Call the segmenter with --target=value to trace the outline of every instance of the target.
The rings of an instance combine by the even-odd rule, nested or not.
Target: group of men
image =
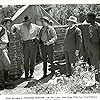
[[[8,71],[10,67],[10,62],[9,58],[7,54],[7,43],[9,42],[7,34],[20,34],[21,38],[22,36],[23,44],[23,49],[24,61],[25,79],[26,81],[29,77],[30,78],[34,77],[33,72],[34,74],[34,69],[36,60],[37,52],[37,46],[40,45],[41,56],[43,63],[43,71],[44,73],[42,79],[46,78],[47,76],[47,64],[48,58],[51,65],[51,74],[54,75],[55,71],[55,67],[53,63],[53,54],[54,52],[53,45],[57,39],[57,35],[55,30],[50,23],[52,24],[49,19],[49,18],[45,16],[41,18],[40,18],[42,25],[42,27],[32,23],[32,18],[30,18],[30,16],[25,15],[24,18],[23,22],[21,24],[17,25],[16,24],[11,27],[12,20],[8,18],[9,19],[5,19],[2,21],[2,25],[0,27],[0,63],[3,66],[0,65],[0,73],[2,73],[1,79],[0,80],[2,80],[2,82],[0,82],[0,88],[4,89],[5,83],[8,82]],[[82,36],[82,31],[76,26],[77,22],[77,18],[74,16],[70,16],[68,20],[67,18],[68,24],[68,28],[66,28],[66,32],[64,41],[63,46],[63,48],[66,60],[66,77],[70,77],[72,75],[72,71],[71,64],[74,64],[77,60],[78,57],[83,55],[80,55],[83,37]],[[93,65],[95,65],[95,68],[98,69],[98,63],[100,59],[100,41],[99,24],[95,21],[96,15],[92,13],[88,13],[90,14],[87,14],[87,18],[85,22],[88,24],[89,24],[90,29],[89,32],[89,44],[87,45],[86,46],[87,55],[90,60],[90,64]],[[1,34],[2,32],[2,36]]]
[[[75,64],[75,63],[78,59],[79,58],[83,56],[84,57],[84,61],[88,62],[89,65],[95,66],[95,71],[96,69],[99,73],[100,67],[99,69],[100,65],[100,25],[97,21],[96,23],[96,14],[95,14],[91,12],[87,13],[86,20],[80,25],[85,26],[84,28],[82,27],[80,28],[84,30],[80,30],[77,26],[79,26],[74,24],[77,24],[77,18],[73,16],[70,16],[68,20],[67,18],[68,24],[69,27],[66,30],[66,36],[64,42],[64,50],[66,61],[66,76],[70,77],[72,75],[72,71],[71,64]],[[98,82],[100,79],[97,79]],[[85,52],[85,56],[84,54]]]
[[[8,71],[11,65],[8,55],[6,51],[7,51],[7,45],[9,41],[8,38],[8,34],[13,34],[13,35],[17,34],[21,34],[20,35],[23,41],[23,48],[24,62],[25,78],[23,79],[28,80],[26,79],[34,77],[33,75],[34,69],[36,62],[37,51],[37,47],[40,43],[41,53],[42,53],[43,67],[43,71],[44,73],[42,78],[48,77],[47,76],[47,62],[48,58],[51,65],[51,72],[52,76],[54,74],[53,55],[54,50],[53,49],[53,45],[57,39],[57,35],[55,29],[50,25],[50,21],[48,17],[45,16],[41,18],[42,27],[41,27],[37,25],[32,23],[32,18],[30,18],[30,16],[25,15],[23,19],[24,19],[22,23],[17,25],[15,24],[12,26],[11,27],[12,20],[8,18],[5,18],[3,21],[1,27],[0,25],[1,30],[0,31],[2,34],[0,37],[0,59],[2,66],[0,64],[0,72],[2,72],[0,82],[0,89],[4,89],[5,85],[7,84],[9,79],[8,78]]]

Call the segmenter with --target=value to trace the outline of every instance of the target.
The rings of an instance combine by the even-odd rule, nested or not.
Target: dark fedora
[[[48,22],[49,24],[49,18],[47,16],[43,16],[43,17],[39,19],[44,20]]]
[[[1,22],[2,25],[8,21],[12,22],[11,18],[4,18]]]
[[[33,18],[29,18],[31,17],[26,15],[24,18],[23,22],[26,22],[31,20]]]

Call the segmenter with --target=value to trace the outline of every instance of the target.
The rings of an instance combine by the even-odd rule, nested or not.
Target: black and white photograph
[[[0,5],[0,96],[7,95],[6,99],[14,100],[22,99],[30,100],[28,99],[37,100],[79,100],[84,99],[88,100],[90,99],[95,100],[99,100],[95,95],[100,93],[100,3],[90,4],[65,4],[54,4],[53,5],[51,1],[50,4],[17,4],[9,5],[11,4],[6,5],[4,4]],[[21,97],[21,95],[30,95],[33,97]],[[56,99],[52,96],[51,98],[47,95],[57,95]],[[12,96],[16,95],[20,97],[10,98],[9,95]],[[42,97],[37,97],[45,95],[48,98]],[[35,98],[34,95],[39,95]],[[64,94],[63,98],[60,96]],[[74,95],[76,96],[71,96],[71,94]]]

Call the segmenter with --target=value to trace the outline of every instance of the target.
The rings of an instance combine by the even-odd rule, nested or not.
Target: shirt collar
[[[76,26],[74,25],[74,23],[71,27],[68,28],[71,29]]]

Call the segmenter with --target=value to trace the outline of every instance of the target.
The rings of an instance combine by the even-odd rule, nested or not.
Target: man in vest
[[[75,25],[77,22],[77,18],[73,16],[70,16],[69,19],[67,19],[69,27],[66,29],[66,32],[64,42],[63,44],[65,57],[66,59],[66,77],[70,77],[72,73],[71,63],[72,64],[73,63],[74,65],[77,59],[76,58],[76,56],[80,55],[79,54],[81,40],[81,30],[76,26]]]
[[[16,24],[12,26],[12,30],[13,32],[16,31],[21,35],[23,42],[23,47],[24,61],[25,78],[23,79],[28,80],[26,79],[34,77],[33,75],[34,69],[36,62],[37,51],[37,47],[39,39],[38,34],[40,29],[38,25],[34,24],[30,21],[32,21],[32,18],[29,18],[31,17],[26,15],[24,18],[24,21],[21,23],[17,25]]]
[[[8,35],[10,31],[9,28],[10,30],[12,20],[10,18],[6,18],[2,20],[1,23],[2,25],[0,27],[0,89],[4,89],[5,85],[7,85],[9,81],[8,76],[8,72],[10,68],[11,63],[7,53],[7,44],[9,43],[8,36]]]
[[[45,78],[47,75],[47,56],[48,56],[50,64],[51,64],[51,73],[54,74],[55,70],[54,72],[55,67],[54,69],[53,58],[53,54],[54,50],[53,49],[53,45],[57,39],[57,35],[55,29],[51,26],[49,24],[49,18],[45,16],[41,18],[41,21],[43,26],[40,31],[39,38],[40,36],[40,41],[42,56],[43,64],[43,68],[44,74],[42,78]]]

